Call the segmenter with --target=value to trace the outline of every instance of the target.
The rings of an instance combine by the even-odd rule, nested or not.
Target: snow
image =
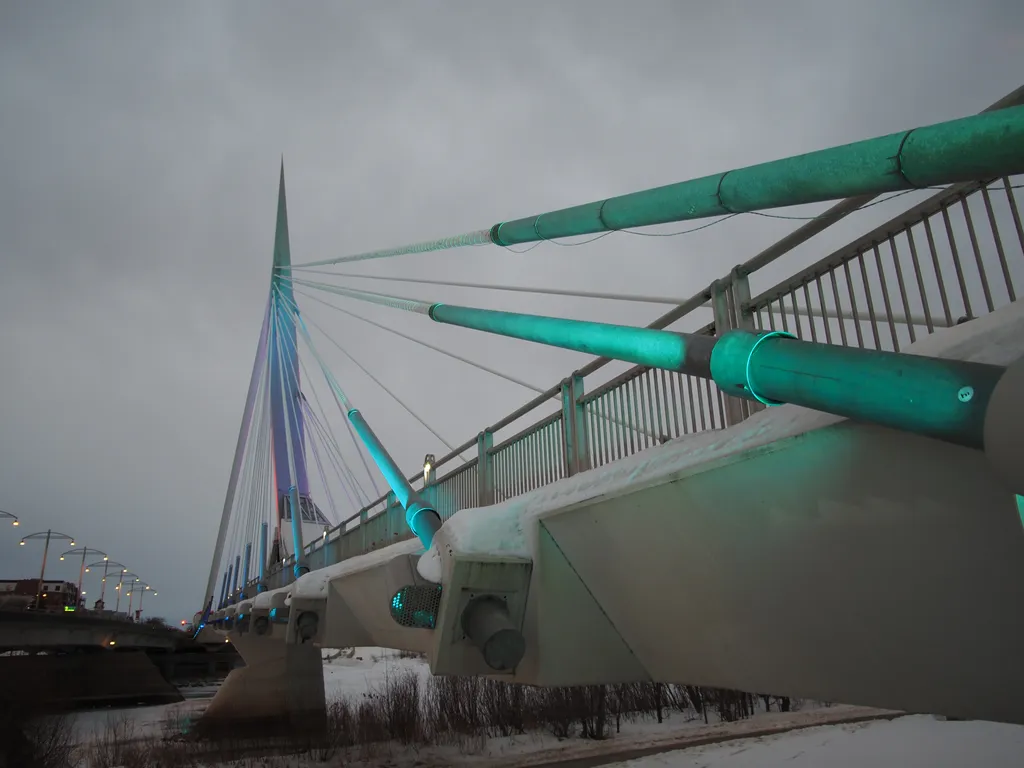
[[[1017,767],[1024,763],[1024,727],[986,722],[946,722],[927,716],[913,716],[886,721],[812,728],[754,739],[747,739],[675,751],[605,765],[610,768],[797,768],[824,766],[831,768],[961,768],[968,765],[989,768]]]
[[[691,434],[622,459],[602,467],[575,475],[489,507],[463,509],[455,514],[441,527],[427,553],[419,559],[417,570],[424,579],[438,584],[442,579],[444,555],[452,550],[529,557],[534,550],[537,520],[556,511],[597,498],[609,497],[674,480],[698,470],[701,465],[847,420],[845,418],[791,405],[767,409],[731,428]],[[1024,355],[1024,302],[1017,302],[988,315],[962,325],[937,331],[902,350],[908,353],[1002,365],[1006,365]]]
[[[418,539],[408,539],[392,545],[344,560],[336,564],[312,571],[304,575],[287,588],[294,598],[313,599],[326,598],[328,593],[328,585],[331,580],[343,576],[352,574],[382,565],[397,557],[420,552],[423,546]]]
[[[398,651],[373,647],[355,648],[352,658],[340,657],[324,662],[324,674],[325,694],[328,701],[344,697],[355,699],[382,685],[389,676],[401,675],[408,671],[415,673],[423,680],[431,676],[429,667],[425,659],[415,658],[401,658]]]

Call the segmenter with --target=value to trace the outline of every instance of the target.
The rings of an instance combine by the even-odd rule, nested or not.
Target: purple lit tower
[[[297,311],[290,279],[291,264],[283,163],[282,162],[271,283],[271,299],[268,306],[268,321],[267,348],[272,432],[276,525],[269,561],[275,562],[294,552],[294,535],[292,523],[293,488],[301,511],[301,540],[307,542],[320,535],[329,521],[311,500],[305,459],[303,407],[294,315]]]

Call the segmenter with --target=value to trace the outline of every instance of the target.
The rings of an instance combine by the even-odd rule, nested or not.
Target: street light
[[[120,575],[118,584],[115,588],[117,592],[117,597],[115,607],[115,613],[119,612],[119,606],[121,597],[124,592],[122,588],[126,577],[136,580],[140,579],[137,574],[127,571],[127,569],[123,569]]]
[[[142,602],[145,593],[152,590],[151,585],[150,585],[137,579],[131,584],[129,591],[129,600],[128,613],[130,618],[132,602],[136,586],[142,587],[140,597],[138,611],[141,616]],[[157,592],[153,591],[153,595],[156,596]]]
[[[0,510],[0,519],[12,519],[12,525],[16,527],[20,525],[20,522],[17,516]]]
[[[122,574],[127,572],[127,568],[121,563],[111,560],[105,556],[102,561],[90,564],[86,566],[86,573],[91,568],[103,566],[103,576],[101,580],[101,593],[99,602],[105,606],[105,588],[108,575],[111,567],[116,567],[120,568]]]
[[[22,538],[19,545],[24,546],[28,540],[45,539],[42,561],[41,572],[38,584],[36,599],[36,608],[41,609],[41,601],[48,550],[51,539],[65,540],[69,541],[72,547],[75,546],[75,541],[71,536],[48,529],[47,531],[30,534]]]
[[[102,555],[104,560],[109,559],[106,553],[99,550],[83,546],[82,548],[68,550],[60,555],[60,560],[64,561],[66,555],[78,554],[81,553],[81,559],[80,574],[78,582],[78,593],[81,594],[82,590],[82,584],[86,567],[86,559],[89,554],[95,554]],[[74,547],[74,541],[70,542]]]
[[[424,459],[423,472],[423,476],[424,486],[426,486],[432,481],[432,475],[435,465],[435,456],[432,454],[427,454]]]

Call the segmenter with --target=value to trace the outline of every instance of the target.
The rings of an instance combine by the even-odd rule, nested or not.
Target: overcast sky
[[[465,232],[517,217],[976,112],[1022,83],[1024,5],[1017,0],[821,0],[761,2],[493,2],[56,2],[0,0],[0,508],[23,517],[21,529],[0,530],[0,578],[37,575],[42,545],[18,548],[17,535],[53,527],[124,562],[161,592],[146,609],[175,622],[199,609],[267,292],[280,158],[285,158],[293,257],[296,263]],[[611,237],[578,249],[545,244],[522,255],[486,247],[360,264],[347,271],[688,296],[793,227],[793,223],[743,218],[682,239]],[[301,298],[309,315],[453,444],[461,443],[533,395]],[[585,357],[430,324],[425,318],[337,299],[335,303],[545,387],[566,375]],[[350,285],[416,297],[642,325],[665,308],[353,280]],[[403,466],[413,472],[426,452],[446,453],[441,445],[323,341],[320,345],[340,381]],[[77,568],[51,559],[51,573],[77,578]]]

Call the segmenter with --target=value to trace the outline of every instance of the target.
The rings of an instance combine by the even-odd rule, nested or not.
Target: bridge
[[[173,649],[182,643],[182,634],[180,630],[106,617],[88,615],[84,612],[52,614],[32,611],[0,611],[0,652],[13,651],[68,650],[88,648],[105,649],[146,648]]]
[[[322,717],[325,701],[319,648],[376,645],[425,653],[435,675],[482,675],[546,686],[657,680],[1024,724],[1024,667],[1016,644],[1024,631],[1024,437],[1024,310],[1016,297],[1024,271],[1024,229],[1016,196],[1024,166],[1024,87],[977,115],[498,224],[453,237],[293,265],[282,166],[270,288],[210,572],[197,623],[200,634],[227,635],[247,663],[230,675],[206,713],[206,719],[272,719],[297,729]],[[676,305],[646,328],[510,313],[375,292],[324,279],[337,265],[466,247],[506,248],[699,220],[726,221],[736,216],[825,201],[835,203],[685,300],[499,285],[487,288]],[[320,353],[299,301],[318,301],[353,316],[360,301],[418,314],[431,321],[591,354],[596,358],[506,417],[408,475],[401,471]],[[774,285],[763,276],[830,226],[905,194],[917,202]],[[358,473],[344,459],[308,384],[314,373],[324,380],[369,476],[372,462],[389,491],[361,505]],[[353,514],[335,519],[328,472],[335,471]],[[606,378],[612,360],[633,366]],[[402,278],[406,283],[482,286]]]

